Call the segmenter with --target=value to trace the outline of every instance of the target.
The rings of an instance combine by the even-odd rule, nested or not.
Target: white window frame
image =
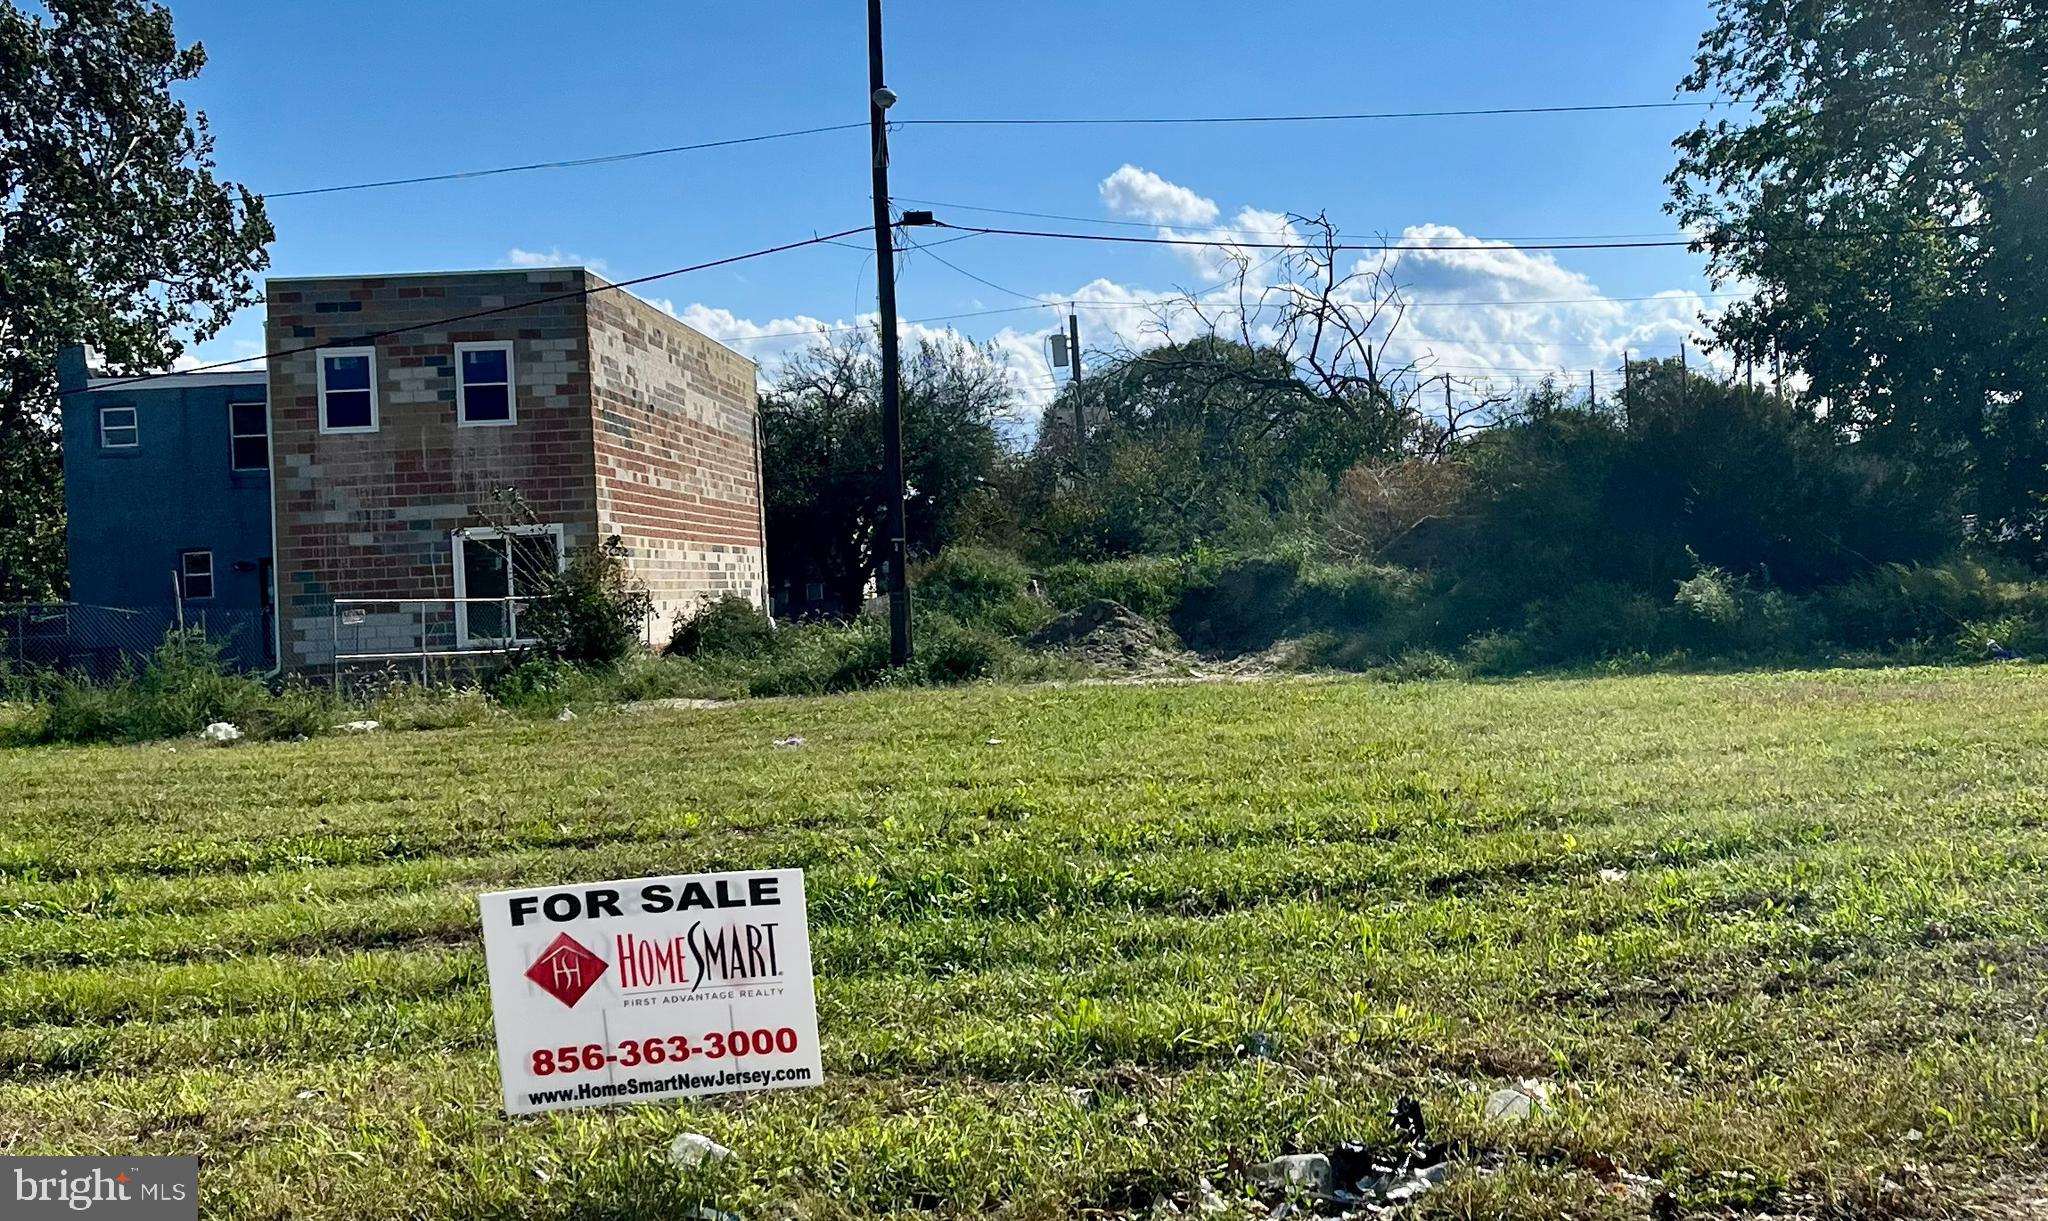
[[[456,383],[457,422],[459,427],[504,427],[516,425],[517,419],[514,343],[510,341],[481,341],[454,344],[454,372]],[[468,351],[502,351],[505,355],[507,418],[502,420],[469,420],[466,399],[467,385],[463,377],[463,355]]]
[[[467,582],[463,551],[466,542],[500,540],[512,537],[551,535],[554,539],[558,573],[566,569],[567,561],[562,524],[545,524],[524,526],[463,528],[452,532],[451,547],[454,578],[457,646],[460,651],[481,647],[512,648],[533,644],[536,640],[517,636],[517,611],[512,605],[507,606],[507,628],[513,634],[507,638],[491,637],[472,638],[469,629]],[[508,603],[516,603],[522,596],[516,588],[516,576],[511,567],[508,554]]]
[[[230,445],[230,472],[243,473],[270,469],[269,446],[270,431],[267,401],[252,401],[231,402],[227,405]],[[265,458],[260,466],[236,466],[236,442],[260,437],[264,443]],[[259,434],[239,433],[235,427],[236,411],[237,407],[253,407],[261,409],[264,430]]]
[[[318,385],[319,432],[323,434],[356,434],[378,432],[380,423],[380,411],[376,354],[374,347],[329,347],[317,350],[315,354]],[[331,357],[368,357],[368,382],[370,421],[367,426],[330,427],[328,409],[327,362]]]
[[[139,448],[139,411],[134,405],[105,405],[98,408],[99,448],[103,450],[127,450]],[[125,443],[115,443],[109,439],[110,426],[113,430],[127,430],[133,438]],[[108,421],[109,413],[128,412],[129,423],[125,425],[110,425]]]
[[[209,601],[216,597],[218,590],[214,553],[209,549],[189,549],[180,552],[179,577],[179,593],[183,602]],[[190,592],[190,584],[195,576],[203,576],[207,583],[208,592],[202,595],[196,595]],[[205,557],[205,573],[194,573],[191,561],[198,557]]]

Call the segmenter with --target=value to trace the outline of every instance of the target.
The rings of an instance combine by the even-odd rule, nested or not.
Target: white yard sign
[[[518,1113],[745,1090],[818,1085],[822,1076],[802,870],[777,870],[649,878],[491,893],[481,897],[484,941],[506,1109]]]

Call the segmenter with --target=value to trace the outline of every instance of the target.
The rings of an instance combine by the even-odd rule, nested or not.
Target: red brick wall
[[[633,569],[654,593],[657,611],[654,640],[665,641],[673,619],[724,593],[737,594],[765,608],[766,586],[758,460],[756,366],[750,361],[625,292],[605,292],[589,298],[590,374],[594,413],[599,531],[623,538]]]
[[[288,669],[325,664],[331,657],[334,598],[453,598],[453,530],[502,523],[513,512],[493,504],[493,492],[510,488],[536,520],[561,524],[569,549],[597,541],[597,498],[585,301],[572,298],[375,341],[379,426],[375,433],[321,434],[316,357],[312,352],[270,359],[274,499],[282,654]],[[577,269],[357,278],[271,280],[268,284],[268,349],[277,351],[313,345],[354,346],[364,334],[584,289],[587,272]],[[487,340],[513,340],[516,426],[457,427],[453,344]],[[384,639],[394,641],[409,629],[395,617]]]

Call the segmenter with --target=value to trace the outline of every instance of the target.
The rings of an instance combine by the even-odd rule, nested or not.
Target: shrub
[[[1200,574],[1201,561],[1161,557],[1141,557],[1092,563],[1071,563],[1054,566],[1045,573],[1044,582],[1048,600],[1058,612],[1070,611],[1097,600],[1116,602],[1147,618],[1164,619],[1177,608],[1191,578]]]
[[[1853,648],[1892,649],[1913,642],[1948,641],[1967,622],[1999,618],[2009,602],[2025,600],[2025,592],[1981,561],[1973,558],[1956,558],[1934,565],[1885,565],[1852,580],[1822,590],[1819,599],[1829,638]]]
[[[692,615],[676,622],[669,645],[669,653],[685,657],[715,656],[719,657],[750,658],[767,656],[776,649],[778,634],[800,630],[793,628],[778,630],[769,618],[753,603],[736,595],[727,594],[701,607]]]
[[[571,689],[579,684],[582,673],[576,666],[551,656],[529,656],[487,677],[484,688],[496,703],[510,711],[534,715],[554,715],[569,705]]]
[[[1373,677],[1386,681],[1396,682],[1438,680],[1461,677],[1464,671],[1455,661],[1433,650],[1415,649],[1406,652],[1392,662],[1372,671]]]
[[[1297,557],[1282,555],[1243,558],[1225,564],[1210,577],[1190,582],[1169,621],[1188,646],[1206,652],[1252,652],[1272,644],[1287,627],[1302,564]]]
[[[330,688],[314,685],[294,676],[263,704],[252,711],[248,724],[241,726],[253,737],[272,740],[308,738],[327,732],[343,717],[343,707]]]
[[[648,590],[628,568],[623,540],[614,534],[600,545],[578,553],[561,572],[547,575],[530,607],[522,614],[520,624],[540,642],[540,650],[553,657],[585,666],[610,666],[639,650],[654,603]]]
[[[810,695],[858,689],[878,684],[889,671],[890,649],[887,624],[865,619],[848,624],[807,624],[779,629],[777,649],[766,665],[750,674],[746,684],[752,695]]]
[[[1591,661],[1622,654],[1656,651],[1661,621],[1657,601],[1621,583],[1590,581],[1566,593],[1530,604],[1522,634],[1533,662],[1543,664]]]
[[[1016,645],[990,631],[969,626],[943,615],[933,615],[920,621],[915,638],[914,662],[917,670],[927,682],[938,684],[955,683],[998,676],[1019,653]]]
[[[1020,559],[1006,553],[980,547],[956,546],[947,548],[914,575],[914,606],[966,621],[976,621],[989,609],[1024,596],[1031,576]]]
[[[1383,619],[1416,600],[1426,585],[1418,573],[1396,567],[1363,563],[1313,565],[1302,569],[1295,596],[1287,616],[1292,631],[1353,630]]]
[[[388,688],[369,707],[369,717],[380,722],[384,728],[396,730],[441,729],[477,725],[491,718],[495,710],[489,696],[481,689],[418,685],[410,682],[399,682]]]
[[[1470,637],[1462,651],[1462,658],[1472,674],[1486,676],[1501,676],[1523,673],[1532,668],[1531,652],[1524,637],[1516,632],[1493,630]]]

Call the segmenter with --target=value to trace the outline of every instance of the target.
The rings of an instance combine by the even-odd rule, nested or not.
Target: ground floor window
[[[456,531],[453,538],[458,648],[487,648],[532,642],[521,634],[519,619],[549,577],[561,571],[564,563],[561,526],[555,524],[512,527],[475,528]]]
[[[180,591],[183,601],[208,600],[214,596],[213,553],[209,550],[189,550],[180,554]]]

